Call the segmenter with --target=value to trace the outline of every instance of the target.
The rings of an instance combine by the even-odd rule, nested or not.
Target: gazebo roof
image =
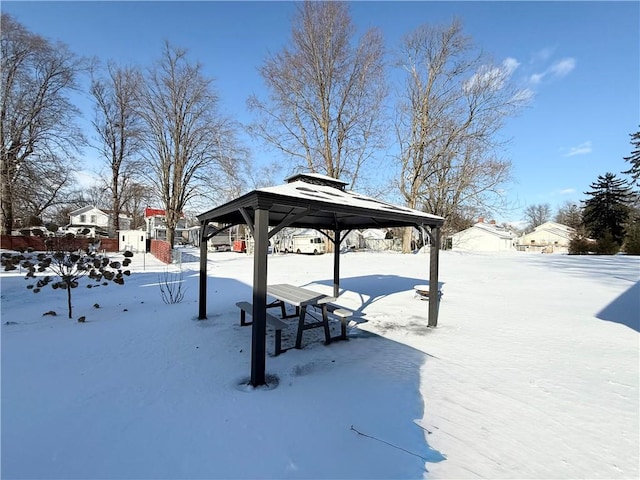
[[[269,210],[269,225],[278,225],[289,218],[287,225],[293,227],[339,230],[408,226],[441,226],[445,220],[441,217],[405,207],[391,204],[368,196],[345,190],[346,182],[316,174],[297,174],[287,179],[288,183],[277,186],[257,189],[225,204],[203,213],[197,217],[200,222],[215,222],[231,225],[247,223],[247,216],[253,221],[253,212],[257,209]]]

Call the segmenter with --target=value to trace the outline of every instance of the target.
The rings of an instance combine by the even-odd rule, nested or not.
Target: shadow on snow
[[[602,320],[619,323],[640,332],[640,282],[637,282],[628,289],[598,313],[596,317]]]

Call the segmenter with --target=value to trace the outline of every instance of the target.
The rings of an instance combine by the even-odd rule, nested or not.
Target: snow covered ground
[[[443,291],[438,329],[426,329],[427,303],[414,298],[412,287],[428,279],[428,254],[346,253],[341,260],[343,294],[339,303],[357,312],[357,322],[350,325],[350,341],[324,346],[316,329],[304,333],[303,347],[266,360],[272,388],[249,389],[251,327],[240,327],[236,300],[251,300],[252,257],[230,252],[209,254],[208,320],[197,321],[198,267],[197,251],[182,251],[183,303],[168,305],[162,302],[158,282],[167,276],[167,268],[149,255],[135,255],[133,274],[124,285],[74,290],[74,317],[86,316],[86,324],[66,319],[65,295],[48,287],[38,294],[30,293],[21,274],[1,273],[2,478],[128,479],[265,478],[639,478],[639,373],[640,257],[572,257],[564,255],[441,253],[440,276]],[[268,283],[291,283],[331,293],[332,257],[287,254],[269,256]],[[285,348],[295,342],[294,324],[282,335]],[[271,332],[266,347],[273,352]],[[59,316],[42,316],[53,309]]]

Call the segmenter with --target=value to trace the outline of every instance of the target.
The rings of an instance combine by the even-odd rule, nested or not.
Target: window
[[[86,221],[86,215],[82,214],[84,215],[80,215],[80,223],[85,223]]]
[[[97,215],[91,215],[91,222],[92,224],[96,224],[97,222]]]
[[[125,237],[123,234],[122,239],[123,243],[125,241]]]

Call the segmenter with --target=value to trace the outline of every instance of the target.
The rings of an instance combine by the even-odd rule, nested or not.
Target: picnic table
[[[333,340],[342,339],[346,339],[345,321],[349,318],[343,318],[343,331],[341,337],[331,337],[328,319],[328,312],[331,311],[338,316],[343,312],[352,313],[331,304],[337,298],[305,288],[287,284],[267,285],[267,295],[276,299],[266,307],[273,308],[277,307],[281,308],[282,318],[291,318],[298,317],[298,327],[295,348],[301,349],[303,331],[310,329],[323,327],[325,336],[325,343],[328,344]],[[307,310],[310,306],[321,310],[321,319],[311,323],[306,323]],[[287,304],[295,307],[295,314],[287,314],[286,307]]]

